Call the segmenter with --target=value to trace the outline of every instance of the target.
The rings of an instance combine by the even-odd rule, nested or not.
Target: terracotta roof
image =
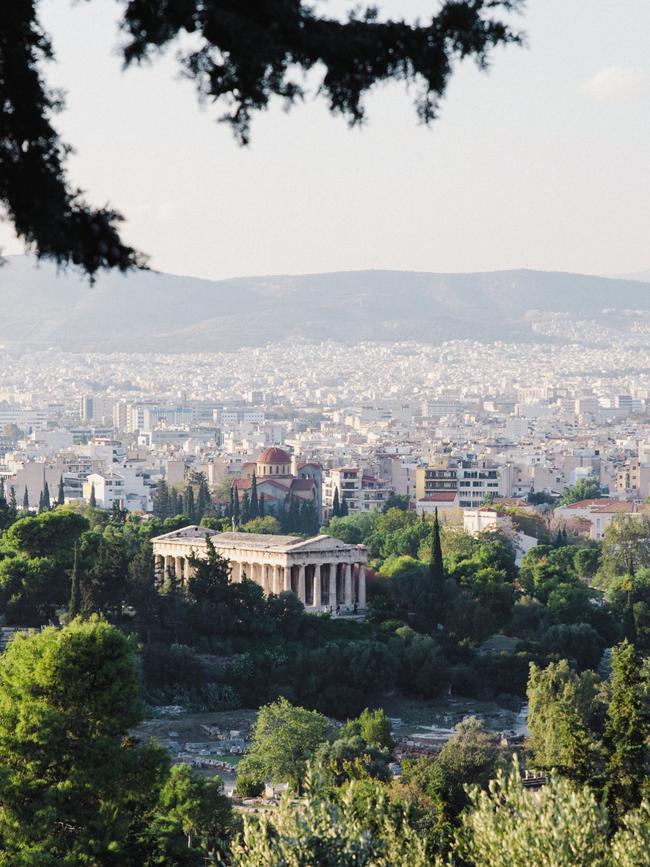
[[[296,479],[298,478],[292,480],[291,487],[292,490],[308,490],[317,485],[314,479],[310,479]]]
[[[276,447],[271,447],[264,450],[259,456],[256,463],[263,464],[291,464],[291,456],[283,449]]]
[[[457,492],[451,491],[446,492],[440,492],[432,495],[428,495],[424,497],[419,499],[418,502],[453,502],[457,497]]]
[[[585,499],[565,506],[564,508],[573,509],[577,509],[588,508],[592,506],[606,505],[617,501],[605,498],[595,498],[593,499]]]

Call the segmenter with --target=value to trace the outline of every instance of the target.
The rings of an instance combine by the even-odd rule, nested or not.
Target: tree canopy
[[[220,119],[230,124],[239,143],[248,143],[252,114],[266,108],[274,96],[291,106],[305,97],[304,75],[312,70],[319,80],[316,92],[328,102],[330,112],[343,115],[353,126],[365,120],[364,97],[376,84],[393,79],[416,85],[415,107],[419,119],[427,124],[436,117],[456,60],[472,58],[484,69],[495,46],[520,42],[522,38],[507,21],[508,14],[522,6],[522,0],[446,0],[427,24],[379,19],[375,8],[354,11],[346,21],[323,16],[301,0],[270,0],[264,3],[243,3],[238,0],[123,0],[124,12],[119,26],[127,38],[122,48],[125,66],[151,60],[183,34],[194,34],[193,48],[178,55],[184,74],[194,80],[201,97],[228,107]],[[66,161],[71,148],[59,139],[52,117],[64,107],[62,95],[48,88],[43,72],[44,63],[53,59],[51,40],[39,21],[39,0],[16,0],[3,8],[0,24],[0,200],[17,233],[38,254],[62,265],[75,264],[93,277],[99,269],[143,267],[147,259],[119,239],[120,214],[110,207],[92,208],[67,176]]]

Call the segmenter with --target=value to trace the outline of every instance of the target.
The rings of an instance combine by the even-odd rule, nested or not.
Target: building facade
[[[196,526],[191,526],[154,538],[152,542],[156,573],[162,581],[165,574],[173,573],[182,582],[191,576],[191,557],[205,558],[207,549],[206,539],[209,538],[218,553],[230,562],[231,580],[238,582],[246,577],[261,586],[266,594],[293,591],[308,610],[336,609],[339,605],[342,610],[364,609],[366,605],[366,590],[365,567],[368,555],[364,546],[347,544],[337,539],[324,535],[306,539],[301,537],[230,532],[220,533]]]

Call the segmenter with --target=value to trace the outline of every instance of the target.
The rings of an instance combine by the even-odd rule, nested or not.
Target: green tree
[[[282,534],[282,528],[277,518],[270,516],[266,517],[259,517],[250,521],[240,528],[245,532],[263,534]]]
[[[43,493],[43,506],[45,510],[49,510],[51,507],[51,502],[50,497],[49,486],[47,481],[45,481]]]
[[[602,548],[603,561],[602,566],[604,573],[611,575],[634,575],[638,569],[650,567],[650,521],[645,515],[635,518],[624,516],[616,519],[606,528]]]
[[[161,480],[156,487],[156,488],[153,500],[153,514],[161,520],[163,520],[171,515],[170,507],[169,489],[166,480]]]
[[[78,547],[75,546],[73,567],[71,577],[71,585],[70,598],[68,608],[68,617],[70,621],[77,617],[81,612],[82,604],[81,581],[79,570],[79,566]]]
[[[594,476],[589,478],[579,479],[576,483],[565,490],[560,500],[560,505],[567,505],[584,500],[601,498],[602,494],[599,481]]]
[[[233,499],[232,516],[234,519],[235,526],[239,526],[240,522],[240,507],[239,496],[237,487],[234,484],[231,489],[233,492]]]
[[[63,478],[62,473],[59,480],[58,489],[57,504],[62,507],[65,503],[65,492]]]
[[[0,835],[6,865],[127,865],[143,863],[145,853],[134,851],[131,844],[141,831],[167,772],[168,760],[161,748],[139,746],[126,734],[141,718],[135,660],[130,642],[120,631],[95,617],[83,622],[76,620],[62,630],[49,628],[37,635],[18,635],[0,659],[0,747],[4,759],[0,782]]]
[[[426,855],[424,843],[406,819],[397,820],[387,796],[379,796],[370,810],[365,803],[361,810],[356,809],[356,783],[350,783],[341,793],[336,801],[329,801],[317,794],[310,794],[296,806],[287,799],[283,800],[279,809],[268,815],[244,817],[242,834],[235,842],[232,849],[234,867],[313,867],[317,866],[346,867],[353,864],[371,867],[429,867],[430,862]]]
[[[32,558],[52,556],[66,568],[71,568],[75,544],[90,525],[83,515],[68,509],[61,509],[34,516],[22,517],[9,528],[2,541],[2,546],[5,551],[13,551],[24,554]]]
[[[486,867],[530,867],[535,864],[557,867],[606,867],[610,864],[607,839],[608,821],[606,809],[598,804],[594,795],[589,788],[575,789],[571,782],[552,775],[549,784],[537,791],[524,790],[516,760],[509,775],[500,770],[487,791],[476,789],[471,793],[471,807],[463,814],[462,829],[457,842],[458,863]]]
[[[186,839],[186,848],[193,848],[198,840],[204,852],[212,852],[219,843],[223,844],[232,820],[232,809],[230,801],[223,793],[222,781],[218,776],[208,779],[200,776],[186,765],[178,765],[173,767],[160,792],[154,823],[154,834],[164,843],[160,848],[169,852],[173,856],[173,845],[175,838],[183,834]]]
[[[332,508],[331,517],[336,518],[341,516],[340,503],[339,490],[337,485],[334,491],[333,499],[332,504]]]
[[[259,517],[259,502],[257,488],[257,481],[255,472],[253,471],[251,486],[249,520],[254,520]]]
[[[625,812],[639,806],[643,795],[650,795],[649,775],[650,771],[650,712],[648,708],[648,696],[650,692],[650,678],[647,670],[642,668],[640,659],[633,645],[625,641],[612,652],[611,700],[608,707],[604,739],[607,763],[606,769],[607,779],[606,791],[610,808],[616,820],[620,820]]]
[[[23,498],[23,505],[22,507],[24,512],[28,512],[30,507],[29,499],[29,495],[27,486],[25,486]]]
[[[383,709],[372,710],[365,708],[357,719],[349,720],[341,729],[341,737],[347,737],[360,736],[365,744],[380,747],[391,751],[395,746],[392,736],[392,728],[390,720]]]
[[[91,509],[97,508],[96,494],[94,482],[91,483],[91,487],[89,501],[89,505]]]
[[[205,477],[200,473],[201,477],[199,481],[198,494],[196,504],[196,519],[199,524],[211,506],[211,498],[209,489]]]
[[[194,493],[192,485],[188,483],[185,493],[184,502],[184,514],[185,516],[191,524],[197,523],[195,506]]]
[[[432,546],[430,562],[430,575],[433,586],[436,590],[440,589],[445,579],[445,574],[440,536],[440,527],[438,517],[438,511],[436,507],[434,517],[431,534],[432,542]]]
[[[248,523],[251,518],[250,507],[250,499],[248,491],[244,491],[242,498],[241,507],[241,523],[245,525]]]
[[[319,744],[326,739],[329,727],[327,719],[319,713],[294,706],[281,697],[274,703],[261,707],[253,731],[250,750],[238,767],[238,778],[252,776],[260,783],[269,780],[273,782],[288,782],[299,794],[303,788],[307,763],[314,755]]]
[[[529,745],[534,757],[535,766],[544,770],[556,769],[566,775],[581,782],[589,782],[599,770],[601,764],[600,747],[588,725],[588,720],[594,712],[594,706],[598,699],[593,675],[588,672],[581,676],[575,675],[565,659],[557,663],[552,663],[544,669],[531,665],[527,691],[529,704],[528,726],[529,730]]]

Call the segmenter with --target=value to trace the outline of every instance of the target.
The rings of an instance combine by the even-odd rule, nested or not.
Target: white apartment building
[[[325,470],[323,485],[323,508],[326,516],[331,516],[335,492],[338,488],[340,504],[345,501],[350,514],[357,512],[366,512],[374,510],[381,510],[386,500],[392,492],[390,485],[370,475],[366,475],[361,467],[352,467],[348,466]]]

